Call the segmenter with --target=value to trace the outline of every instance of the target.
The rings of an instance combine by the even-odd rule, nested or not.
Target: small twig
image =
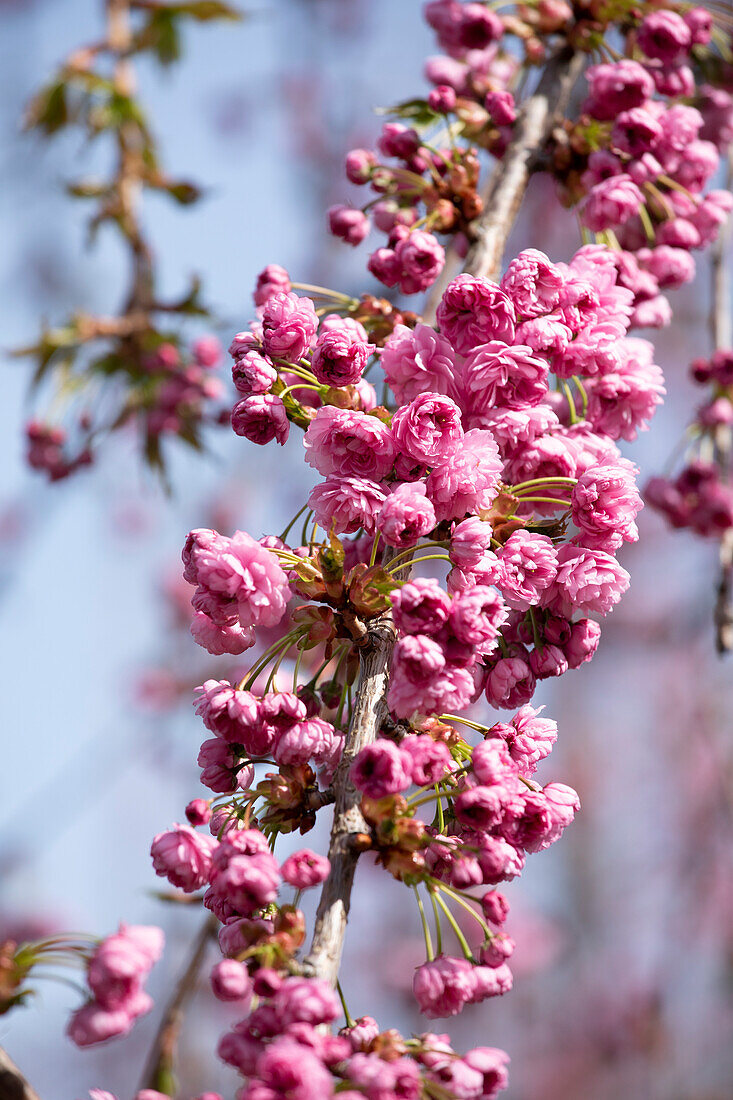
[[[176,1047],[184,1019],[185,1007],[195,990],[200,970],[204,960],[209,942],[215,934],[218,924],[213,916],[209,914],[192,945],[188,961],[167,1005],[151,1048],[141,1080],[140,1089],[153,1089],[168,1092],[171,1084]],[[0,1100],[6,1100],[1,1092]]]
[[[0,1100],[40,1100],[39,1096],[25,1078],[19,1069],[4,1049],[0,1046]]]

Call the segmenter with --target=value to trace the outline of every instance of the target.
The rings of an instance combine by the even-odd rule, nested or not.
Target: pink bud
[[[365,214],[360,210],[341,205],[330,207],[328,213],[329,229],[332,234],[355,247],[362,242],[369,233],[369,221]]]
[[[377,158],[373,152],[362,149],[355,149],[347,153],[345,164],[346,175],[350,182],[360,186],[367,183],[377,162]]]
[[[299,890],[310,888],[322,882],[327,878],[330,871],[330,863],[327,858],[308,849],[301,849],[287,858],[281,866],[281,873],[284,880]]]
[[[190,825],[195,827],[206,824],[210,821],[211,817],[210,803],[202,799],[198,798],[189,802],[185,810],[186,817]]]
[[[217,999],[228,1002],[235,1001],[241,1001],[252,996],[252,984],[245,964],[233,959],[224,959],[213,967],[210,977],[213,992]]]
[[[514,98],[511,92],[507,90],[488,92],[485,99],[485,106],[493,122],[498,126],[511,126],[516,119],[516,111]]]
[[[457,99],[455,90],[449,85],[441,84],[432,89],[428,96],[428,104],[431,109],[437,113],[443,114],[447,114],[451,112],[455,109]]]

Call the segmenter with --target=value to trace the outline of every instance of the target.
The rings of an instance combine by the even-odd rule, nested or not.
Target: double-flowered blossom
[[[226,539],[214,532],[193,532],[183,557],[197,612],[223,628],[269,626],[258,602],[269,582],[281,618],[293,590],[328,605],[331,626],[313,638],[329,644],[313,683],[257,694],[249,681],[208,680],[199,691],[198,712],[213,736],[201,746],[202,781],[230,807],[213,812],[205,842],[188,826],[177,826],[154,841],[155,868],[183,889],[204,889],[204,903],[221,923],[221,950],[237,967],[244,961],[259,1004],[220,1041],[220,1056],[246,1076],[245,1100],[340,1095],[419,1096],[423,1075],[459,1096],[491,1097],[507,1083],[504,1058],[491,1050],[435,1059],[413,1044],[384,1059],[373,1028],[332,1039],[314,1030],[333,1019],[317,981],[288,977],[288,966],[304,940],[303,916],[279,897],[288,886],[302,892],[328,879],[330,859],[304,848],[278,863],[261,828],[309,829],[342,760],[348,687],[343,660],[357,650],[372,617],[390,614],[394,627],[384,728],[347,765],[369,830],[358,838],[395,877],[453,902],[451,891],[481,889],[473,901],[485,925],[484,943],[460,957],[431,952],[415,973],[414,994],[428,1017],[447,1016],[511,989],[513,939],[503,930],[508,906],[495,887],[520,875],[528,855],[554,844],[579,808],[577,792],[559,782],[538,785],[533,777],[557,738],[557,726],[531,703],[539,682],[577,668],[594,655],[601,631],[594,617],[606,615],[628,587],[629,577],[614,555],[635,538],[640,503],[634,469],[615,444],[645,428],[664,391],[650,343],[629,337],[638,286],[656,295],[660,281],[632,257],[620,262],[604,245],[586,245],[565,265],[531,248],[511,262],[500,284],[468,274],[449,283],[437,307],[437,326],[399,322],[372,344],[368,321],[323,310],[317,315],[290,291],[272,290],[262,308],[262,324],[235,341],[233,377],[245,401],[274,397],[303,432],[305,462],[320,476],[307,501],[316,525],[310,544],[288,548],[280,539]],[[426,245],[406,220],[392,225],[390,247],[371,257],[386,282],[408,286],[408,247]],[[480,700],[510,715],[491,726],[468,723],[485,737],[473,748],[449,723]],[[399,575],[424,548],[448,568],[447,579]],[[247,999],[251,988],[234,966],[212,979],[222,999]],[[394,399],[380,406],[362,371],[377,357]],[[261,569],[246,588],[240,578],[241,545]],[[383,137],[389,148],[414,149],[414,137],[399,128]],[[424,801],[441,809],[430,825],[416,813]],[[333,642],[342,648],[330,681],[317,681],[334,656]],[[341,211],[336,219],[347,237],[358,222]],[[368,175],[375,166],[365,156],[351,167]],[[307,397],[296,400],[305,372],[311,372]],[[344,587],[333,580],[344,562]],[[321,569],[325,587],[310,580]]]
[[[543,595],[542,604],[559,614],[571,615],[574,610],[598,613],[604,615],[617,603],[629,586],[630,580],[628,572],[608,552],[566,544],[558,552],[558,567],[555,579]]]
[[[634,518],[643,505],[636,486],[633,471],[621,466],[599,465],[584,471],[573,488],[571,504],[573,521],[580,530],[580,540],[584,546],[610,551],[617,550],[624,541],[636,541],[639,535]]]
[[[395,440],[388,426],[376,417],[359,412],[325,406],[316,413],[305,435],[306,461],[324,476],[335,475],[340,477],[365,478],[378,482],[385,478],[394,463],[396,452]]]
[[[481,345],[494,341],[499,341],[510,346],[513,342],[516,325],[516,312],[513,302],[501,288],[488,280],[471,275],[465,274],[457,277],[449,285],[441,299],[437,312],[437,319],[440,331],[448,340],[456,353],[464,356]]]
[[[514,532],[500,549],[497,555],[500,563],[500,576],[499,583],[505,600],[511,609],[525,611],[539,603],[542,595],[554,581],[558,570],[558,559],[557,552],[552,542],[547,536],[521,529]]]
[[[156,927],[127,925],[122,924],[117,932],[102,941],[91,956],[86,972],[91,998],[72,1015],[66,1032],[77,1046],[87,1046],[127,1034],[138,1017],[150,1011],[153,1005],[152,999],[143,988],[143,984],[153,966],[162,953],[164,939],[162,931]]]
[[[289,856],[282,865],[281,872],[283,879],[298,890],[306,889],[317,885],[327,879],[330,869],[330,863],[328,859],[309,849],[302,849]]]
[[[308,298],[299,296],[291,292],[276,292],[267,299],[262,310],[262,340],[265,351],[272,359],[284,359],[295,364],[310,350],[318,327],[318,319],[312,301]]]
[[[359,383],[374,348],[344,323],[330,328],[320,334],[314,348],[311,365],[314,374],[318,382],[334,387],[339,387]]]
[[[205,646],[213,652],[241,652],[243,647],[225,648],[228,631],[237,639],[243,632],[249,644],[255,644],[250,628],[258,626],[276,626],[284,616],[289,593],[288,580],[276,556],[246,533],[238,531],[231,539],[212,530],[198,529],[190,533],[183,550],[184,576],[189,583],[197,586],[192,601],[195,610],[208,621],[207,626],[214,637],[218,628],[219,647]],[[207,633],[198,625],[193,633],[197,640],[207,641]]]
[[[308,497],[308,503],[320,527],[341,534],[355,533],[362,529],[368,534],[374,534],[378,517],[387,499],[387,494],[378,484],[367,478],[351,476],[339,476],[331,475],[313,489]]]
[[[464,436],[461,420],[461,412],[457,405],[448,397],[433,393],[423,393],[397,410],[392,419],[392,436],[400,453],[420,465],[429,466],[443,465],[459,450]]]
[[[159,834],[154,838],[151,849],[151,854],[154,868],[157,874],[168,878],[172,885],[186,892],[192,892],[207,884],[211,868],[211,857],[216,844],[212,838],[198,833],[188,825],[174,825],[167,831]]]
[[[436,518],[434,506],[427,496],[424,481],[399,483],[384,502],[377,518],[377,527],[382,538],[389,546],[401,549],[409,548],[416,545],[420,538],[427,536],[436,526]]]
[[[450,395],[454,394],[456,373],[454,350],[447,338],[428,325],[420,323],[413,329],[398,324],[382,352],[381,365],[388,383],[397,400],[403,404],[426,392]]]

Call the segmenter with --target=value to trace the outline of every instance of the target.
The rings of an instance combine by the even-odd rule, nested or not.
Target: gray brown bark
[[[39,1100],[38,1095],[25,1078],[17,1066],[4,1049],[0,1046],[0,1100]]]
[[[376,739],[387,712],[386,696],[390,661],[396,635],[390,615],[383,615],[369,629],[369,644],[362,656],[352,719],[343,756],[334,780],[335,799],[333,823],[329,848],[331,872],[324,885],[317,913],[311,950],[305,962],[306,971],[335,985],[338,974],[349,911],[351,893],[359,852],[356,842],[358,835],[369,831],[360,809],[361,797],[350,777],[349,772],[354,759],[361,750]]]

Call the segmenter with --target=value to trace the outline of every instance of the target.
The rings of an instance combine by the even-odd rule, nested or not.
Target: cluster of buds
[[[647,483],[645,494],[648,503],[663,514],[673,527],[690,529],[698,535],[720,539],[733,527],[732,441],[733,437],[733,352],[720,350],[707,359],[697,359],[692,363],[690,372],[694,383],[709,387],[709,397],[699,409],[689,429],[691,439],[686,452],[684,466],[674,478],[654,477]]]
[[[359,245],[369,233],[372,219],[376,228],[387,234],[387,244],[372,253],[368,263],[369,271],[387,287],[397,287],[405,294],[417,293],[432,285],[444,266],[445,254],[434,233],[466,236],[472,223],[483,211],[483,202],[477,191],[480,165],[476,148],[455,146],[436,152],[422,142],[418,131],[398,122],[384,124],[378,144],[380,154],[400,162],[394,167],[381,163],[376,153],[361,149],[350,151],[346,161],[346,175],[356,185],[369,185],[378,196],[361,209],[341,205],[332,207],[328,213],[331,233],[353,245]],[[425,111],[438,119],[456,110],[456,93],[448,87],[432,92]]]
[[[32,469],[45,473],[52,482],[62,480],[82,467],[90,465],[92,461],[92,453],[88,445],[83,442],[73,455],[69,453],[69,434],[66,428],[56,425],[43,423],[37,420],[30,420],[26,426],[27,462]],[[81,416],[79,426],[82,431],[88,428],[87,417]]]
[[[90,365],[90,374],[116,378],[119,383],[116,408],[113,415],[86,404],[74,420],[71,410],[67,415],[67,425],[42,423],[34,419],[26,425],[27,461],[32,468],[42,472],[52,481],[58,481],[91,464],[101,441],[111,433],[131,424],[137,429],[147,462],[162,471],[164,467],[163,444],[165,439],[176,438],[192,446],[198,446],[205,426],[227,424],[229,417],[221,402],[225,388],[214,370],[222,357],[219,343],[214,337],[202,337],[192,345],[190,355],[177,344],[162,341],[151,353],[138,349],[123,356],[110,354]]]
[[[152,926],[137,926],[121,924],[117,932],[100,941],[91,937],[56,935],[37,942],[18,944],[8,942],[0,946],[0,1014],[5,1013],[32,995],[35,968],[63,966],[82,969],[90,994],[85,1003],[73,1013],[66,1032],[77,1046],[84,1047],[127,1034],[137,1019],[151,1010],[153,1003],[143,984],[163,951],[164,936],[159,928]]]
[[[441,914],[453,930],[463,957],[454,958],[433,950],[433,940],[421,905],[427,960],[415,973],[414,992],[422,1011],[429,1016],[455,1015],[465,1006],[508,991],[513,983],[507,963],[514,943],[502,930],[509,908],[495,886],[520,874],[527,854],[545,849],[558,839],[579,808],[579,798],[573,789],[557,782],[540,787],[531,778],[541,760],[548,755],[557,736],[557,725],[526,705],[510,721],[489,727],[466,722],[486,738],[474,748],[454,731],[447,723],[433,724],[430,736],[424,723],[404,729],[399,744],[384,736],[360,752],[351,768],[352,781],[363,794],[361,806],[371,833],[356,838],[394,877],[417,890],[424,886],[432,902],[438,943],[442,944]],[[482,932],[478,946],[471,947],[452,910],[469,913]],[[433,819],[422,820],[417,811],[429,807]],[[479,887],[490,888],[479,897],[466,891]]]

